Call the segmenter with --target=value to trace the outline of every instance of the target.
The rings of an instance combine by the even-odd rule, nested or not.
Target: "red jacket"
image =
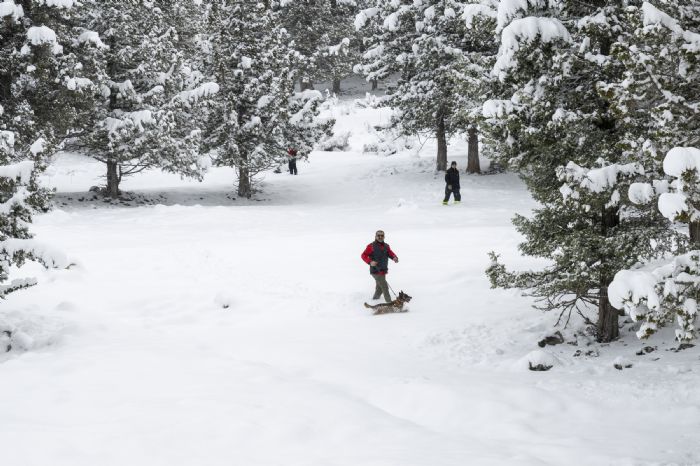
[[[374,246],[374,242],[369,244],[368,244],[364,251],[361,255],[362,260],[368,264],[373,260]],[[387,243],[380,243],[385,249],[390,259],[396,259],[397,257],[390,247]],[[374,273],[382,275],[386,275],[388,273],[388,269],[384,270],[373,271],[371,266],[370,273]]]

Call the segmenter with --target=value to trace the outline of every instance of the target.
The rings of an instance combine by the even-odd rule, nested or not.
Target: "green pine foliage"
[[[296,52],[301,90],[313,89],[313,83],[321,81],[333,81],[337,83],[350,74],[358,52],[358,46],[353,24],[357,6],[355,0],[289,0],[278,3],[274,8],[276,16],[290,36],[291,48]]]
[[[199,163],[200,135],[197,116],[193,109],[197,101],[215,92],[216,88],[202,80],[202,74],[195,68],[198,36],[192,29],[202,15],[199,1],[157,2],[104,0],[87,2],[80,23],[84,30],[74,48],[89,74],[93,87],[90,104],[78,122],[74,147],[106,165],[107,173],[106,193],[113,197],[119,196],[119,185],[124,177],[152,167],[194,178],[201,178],[202,168]]]
[[[393,124],[403,133],[408,135],[427,134],[438,137],[437,170],[445,170],[447,166],[447,140],[449,136],[465,129],[459,104],[463,101],[458,90],[463,82],[460,77],[469,65],[467,55],[475,51],[476,41],[462,16],[465,4],[451,0],[426,0],[407,3],[388,0],[378,0],[373,7],[363,10],[358,17],[357,25],[373,33],[367,41],[362,64],[356,69],[366,75],[368,80],[381,79],[398,72],[400,78],[396,88],[391,90],[388,104],[397,111]]]
[[[576,310],[587,322],[596,324],[598,340],[607,341],[618,337],[617,312],[608,301],[608,287],[617,271],[662,254],[671,247],[674,234],[660,215],[631,203],[625,193],[632,182],[646,179],[649,175],[639,163],[641,151],[628,146],[623,120],[613,110],[613,103],[604,91],[606,83],[618,82],[624,71],[624,63],[611,54],[614,43],[623,39],[625,7],[619,3],[580,12],[578,2],[562,2],[563,9],[549,9],[546,16],[531,17],[523,10],[501,29],[502,45],[494,72],[499,78],[500,99],[483,106],[491,139],[498,141],[503,161],[518,170],[533,196],[541,204],[530,219],[519,215],[513,222],[526,239],[520,248],[524,254],[551,260],[553,264],[537,272],[508,272],[492,253],[493,265],[486,271],[494,287],[519,287],[537,298],[542,310],[557,310],[568,317]],[[592,308],[597,308],[597,317],[592,317]]]
[[[677,322],[676,339],[682,343],[697,338],[695,324],[700,291],[697,285],[700,272],[700,190],[698,170],[700,134],[700,36],[697,32],[700,8],[696,5],[678,1],[661,2],[645,2],[636,8],[628,8],[627,20],[631,33],[626,43],[617,44],[613,51],[625,65],[625,72],[621,80],[606,85],[605,90],[614,102],[613,109],[625,120],[629,147],[641,147],[644,166],[656,168],[656,175],[633,186],[629,197],[641,206],[647,206],[679,225],[687,226],[689,235],[684,240],[682,252],[651,268],[647,264],[620,271],[613,282],[617,304],[642,324],[637,336],[645,339],[673,321]]]
[[[37,262],[48,268],[65,266],[64,258],[34,241],[30,229],[33,214],[47,209],[50,193],[38,186],[37,177],[69,128],[76,109],[70,104],[77,95],[76,83],[80,78],[74,57],[66,49],[73,37],[71,23],[73,2],[67,1],[50,4],[39,2],[3,2],[0,13],[0,297],[37,283],[33,278],[11,279],[10,267],[20,267],[28,260]]]
[[[319,106],[323,100],[320,92],[308,90],[301,93],[294,93],[294,82],[299,72],[299,56],[290,44],[290,38],[284,28],[279,25],[277,14],[263,4],[246,3],[218,0],[210,3],[208,13],[208,42],[211,46],[207,67],[210,76],[220,87],[217,97],[207,108],[206,141],[207,148],[213,151],[215,165],[234,167],[238,177],[238,195],[247,198],[253,196],[255,176],[265,170],[277,166],[285,160],[287,148],[295,147],[301,156],[306,155],[321,137],[329,133],[334,122],[318,120]]]

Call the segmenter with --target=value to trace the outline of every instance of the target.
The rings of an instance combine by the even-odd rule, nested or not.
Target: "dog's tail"
[[[370,309],[374,307],[365,302],[364,305],[366,308],[370,308]]]

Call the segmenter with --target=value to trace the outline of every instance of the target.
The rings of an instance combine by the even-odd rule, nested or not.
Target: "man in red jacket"
[[[288,166],[289,164],[289,170],[290,174],[296,175],[298,174],[297,169],[296,162],[298,153],[296,149],[294,148],[288,148],[288,157],[289,161]]]
[[[374,279],[376,284],[373,299],[379,299],[382,294],[387,303],[392,301],[390,296],[388,284],[386,280],[386,275],[388,272],[388,260],[391,259],[398,264],[398,258],[387,243],[384,242],[385,233],[380,230],[375,233],[375,241],[367,246],[361,256],[362,260],[370,265],[370,274]]]

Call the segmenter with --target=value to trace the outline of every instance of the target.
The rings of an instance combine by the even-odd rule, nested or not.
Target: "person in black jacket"
[[[446,185],[445,192],[445,196],[443,201],[443,205],[447,205],[451,194],[454,194],[454,203],[460,203],[461,199],[460,189],[459,172],[457,168],[457,163],[453,161],[450,168],[446,171],[445,178]]]

